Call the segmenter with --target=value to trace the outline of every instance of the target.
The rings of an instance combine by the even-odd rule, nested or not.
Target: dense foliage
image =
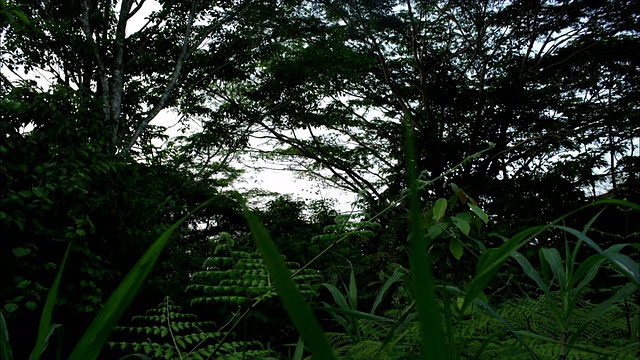
[[[638,358],[640,334],[638,295],[640,172],[640,76],[640,4],[634,1],[589,0],[531,1],[312,0],[292,1],[0,0],[0,293],[0,357],[27,358],[36,343],[44,358],[66,358],[131,268],[171,224],[205,201],[211,201],[172,234],[152,271],[119,324],[103,356],[110,358],[135,353],[153,358],[302,358],[323,348],[300,322],[308,316],[297,305],[308,302],[337,356],[353,359],[410,359],[446,353],[449,358],[563,358],[570,356]],[[319,184],[359,195],[351,211],[333,208],[331,200],[305,199],[257,190],[237,191],[243,173],[256,174],[266,167],[282,167]],[[39,330],[38,321],[47,317],[46,298],[54,294],[53,327]],[[434,330],[443,340],[434,347],[423,339]],[[275,261],[267,254],[283,254],[286,261]],[[263,223],[277,249],[262,234]],[[430,330],[420,323],[431,314]],[[290,277],[298,287],[284,288]],[[244,210],[251,203],[255,219]],[[417,286],[418,278],[432,285]]]

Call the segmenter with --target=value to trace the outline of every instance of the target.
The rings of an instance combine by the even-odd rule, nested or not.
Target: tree
[[[163,109],[182,107],[184,116],[197,113],[197,109],[180,104],[198,91],[203,78],[217,76],[215,69],[228,62],[233,53],[211,56],[227,44],[223,34],[232,31],[234,20],[244,15],[245,2],[161,2],[161,8],[150,15],[147,24],[129,33],[134,15],[144,6],[144,1],[88,1],[23,1],[2,6],[2,74],[0,127],[4,135],[0,141],[0,228],[8,240],[1,243],[0,260],[9,266],[2,274],[0,300],[14,337],[29,339],[35,331],[37,315],[68,242],[73,244],[70,261],[65,272],[54,322],[65,323],[65,349],[73,344],[120,278],[161,231],[194,205],[217,194],[221,200],[217,208],[210,208],[206,214],[220,223],[237,221],[238,208],[221,189],[237,174],[227,163],[242,142],[242,135],[231,132],[214,137],[183,137],[161,149],[153,142],[163,138],[164,127],[149,124]],[[177,271],[187,252],[207,249],[192,236],[192,243],[170,246],[163,269],[152,276],[147,292],[164,292],[189,279],[187,271]],[[15,350],[16,356],[24,355],[32,344],[25,342],[23,348]],[[48,82],[47,87],[36,83],[38,75]],[[178,237],[188,238],[186,229]],[[199,261],[196,255],[185,260]]]
[[[361,194],[373,213],[400,197],[405,177],[402,121],[410,121],[417,135],[420,168],[429,178],[438,176],[491,143],[496,144],[491,151],[450,173],[422,195],[425,200],[447,195],[442,185],[452,180],[475,194],[489,212],[498,215],[497,221],[512,229],[559,215],[610,188],[621,178],[633,178],[632,171],[617,169],[615,163],[632,164],[635,114],[633,77],[638,64],[634,54],[637,30],[633,19],[638,10],[633,2],[528,2],[524,4],[493,1],[474,3],[407,1],[306,2],[289,9],[290,16],[279,17],[267,33],[280,44],[268,58],[256,63],[255,76],[233,84],[233,94],[221,108],[230,116],[254,121],[263,136],[279,146],[266,156],[290,161],[295,171]]]

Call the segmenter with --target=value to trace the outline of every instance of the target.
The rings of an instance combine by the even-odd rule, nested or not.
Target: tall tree
[[[152,11],[143,24],[134,24],[136,14],[150,3],[143,1],[26,1],[2,2],[0,25],[2,46],[0,100],[0,195],[0,230],[5,240],[0,245],[0,262],[4,263],[0,284],[0,303],[12,330],[12,337],[26,339],[15,352],[17,357],[26,357],[37,325],[37,317],[67,243],[73,243],[70,261],[65,272],[54,322],[65,323],[65,347],[72,345],[113,288],[150,242],[168,225],[188,209],[215,195],[220,196],[219,207],[206,210],[207,219],[239,229],[236,204],[221,191],[237,173],[227,165],[244,140],[240,132],[181,138],[161,149],[155,145],[154,140],[164,140],[164,127],[151,124],[163,109],[181,109],[183,123],[201,109],[190,103],[198,89],[219,76],[234,76],[231,58],[242,55],[244,46],[232,51],[226,35],[234,29],[249,3],[238,1],[201,2],[161,1],[159,9]],[[187,281],[188,273],[179,266],[198,260],[197,254],[186,256],[207,248],[207,241],[194,236],[187,238],[185,229],[178,244],[170,246],[163,268],[153,276],[147,293],[153,294],[176,288],[175,284]],[[48,85],[38,85],[38,77]]]
[[[312,1],[293,6],[266,31],[277,44],[267,58],[257,63],[255,75],[233,85],[233,96],[226,97],[224,109],[231,116],[253,121],[264,136],[280,146],[268,156],[291,160],[295,169],[348,190],[361,193],[369,204],[384,204],[398,197],[404,186],[402,118],[410,120],[416,130],[419,149],[419,165],[428,177],[436,177],[468,156],[494,143],[495,147],[485,155],[449,174],[442,182],[424,193],[425,200],[446,195],[441,184],[451,180],[472,190],[505,225],[515,230],[512,218],[523,224],[554,216],[578,205],[586,198],[615,187],[620,179],[633,178],[633,167],[617,168],[616,163],[632,164],[634,147],[635,87],[638,6],[634,2],[590,1],[476,2],[474,1]]]

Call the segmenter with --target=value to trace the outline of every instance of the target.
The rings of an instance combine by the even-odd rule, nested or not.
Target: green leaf
[[[357,310],[357,292],[358,294],[357,287],[353,267],[351,266],[350,278],[348,292],[348,296],[349,300],[350,308],[354,310]]]
[[[363,319],[381,322],[386,323],[394,323],[395,320],[363,312],[357,310],[349,309],[337,308],[323,307],[319,307],[314,309],[317,310],[329,312],[346,315],[350,317]]]
[[[439,198],[435,203],[433,207],[433,220],[438,221],[442,220],[444,216],[447,206],[447,200],[443,198]]]
[[[291,277],[290,272],[286,266],[284,260],[262,225],[250,211],[245,208],[245,214],[251,230],[257,242],[260,251],[267,266],[269,273],[282,300],[283,304],[294,324],[309,347],[315,360],[336,359],[327,339],[315,317],[306,303]]]
[[[444,359],[450,358],[443,330],[439,325],[441,321],[436,294],[435,283],[431,273],[430,262],[426,259],[427,249],[427,244],[424,240],[422,213],[422,208],[418,191],[417,181],[419,177],[416,166],[417,161],[414,129],[410,118],[405,118],[403,122],[405,131],[407,174],[409,197],[409,206],[410,228],[409,238],[410,250],[409,259],[413,290],[415,294],[418,316],[421,332],[420,336],[423,358]],[[446,199],[443,204],[446,208]]]
[[[429,238],[434,239],[442,233],[446,227],[447,223],[437,223],[435,224],[429,228],[428,232]]]
[[[12,12],[16,17],[26,25],[30,25],[30,21],[29,20],[23,12],[14,9]]]
[[[390,287],[396,282],[400,281],[405,274],[402,270],[396,269],[393,274],[383,285],[377,295],[375,299],[370,313],[373,314],[381,302],[384,296]]]
[[[535,281],[539,289],[543,291],[546,295],[550,302],[554,302],[553,296],[548,285],[544,281],[538,272],[524,256],[518,252],[514,251],[511,256],[518,262],[524,271],[526,275]]]
[[[344,309],[348,309],[350,308],[344,296],[339,290],[338,288],[331,284],[327,283],[324,283],[321,285],[328,289],[332,296],[334,300],[339,307]]]
[[[554,227],[572,234],[590,246],[608,260],[617,270],[631,281],[638,287],[640,287],[640,265],[627,256],[616,252],[611,252],[605,251],[591,239],[582,233],[574,229],[563,226],[554,226]]]
[[[302,357],[304,353],[304,341],[301,336],[300,336],[297,342],[295,352],[292,360],[302,360]]]
[[[451,218],[454,223],[463,234],[468,236],[470,231],[470,226],[468,222],[456,216],[451,216]]]
[[[39,358],[46,348],[49,338],[55,329],[55,326],[51,324],[52,317],[57,295],[57,293],[62,276],[70,251],[72,243],[70,241],[65,252],[60,266],[51,288],[47,296],[39,324],[38,333],[36,344],[31,354],[30,358],[36,360]]]
[[[472,211],[486,224],[489,220],[487,215],[481,208],[474,204],[470,202],[467,203],[467,204]]]
[[[449,244],[449,248],[454,257],[458,260],[460,260],[460,259],[463,254],[464,250],[463,245],[458,238],[451,238]]]
[[[109,336],[113,328],[134,298],[137,292],[150,272],[173,232],[188,218],[193,214],[212,202],[215,198],[215,196],[197,207],[189,213],[177,221],[158,238],[138,261],[123,280],[96,317],[73,350],[69,358],[71,360],[80,360],[97,358],[103,345]]]
[[[30,254],[32,250],[29,248],[20,247],[18,248],[11,249],[15,257],[21,257]]]
[[[546,248],[541,250],[544,257],[547,262],[548,262],[552,272],[557,280],[560,287],[562,291],[567,291],[567,287],[568,283],[564,267],[564,264],[559,253],[557,249],[554,248],[550,249]]]

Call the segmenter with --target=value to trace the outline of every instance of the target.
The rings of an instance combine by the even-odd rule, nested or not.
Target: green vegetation
[[[638,20],[640,6],[633,1],[344,1],[222,1],[0,0],[0,259],[0,359],[468,359],[637,359],[640,354],[640,185]],[[261,179],[264,169],[283,165],[302,177],[357,196],[349,212],[327,199],[305,199],[247,187],[246,176]]]

